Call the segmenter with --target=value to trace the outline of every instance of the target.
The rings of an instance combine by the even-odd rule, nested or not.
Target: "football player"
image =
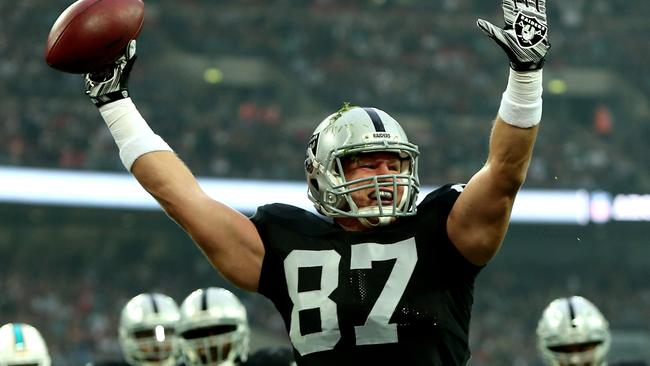
[[[229,366],[240,365],[247,360],[249,351],[249,341],[250,333],[246,310],[238,298],[231,292],[225,289],[216,287],[212,287],[204,289],[198,289],[188,295],[181,305],[181,317],[178,328],[181,350],[185,364],[189,366]]]
[[[0,366],[51,366],[51,360],[46,343],[38,330],[30,325],[22,323],[9,323],[0,327]]]
[[[497,252],[505,236],[514,199],[526,176],[542,112],[542,68],[549,47],[545,0],[502,0],[505,24],[500,28],[482,19],[476,26],[504,50],[509,59],[510,75],[491,133],[487,163],[465,184],[446,184],[425,197],[418,206],[418,150],[395,119],[379,108],[346,106],[320,123],[309,140],[305,167],[309,196],[320,215],[284,204],[263,205],[251,219],[204,194],[196,179],[166,142],[149,127],[129,96],[128,77],[135,60],[135,40],[130,43],[124,54],[111,69],[85,75],[86,92],[100,112],[116,142],[124,166],[161,205],[170,216],[185,229],[220,273],[240,288],[261,293],[270,299],[282,315],[299,365],[399,364],[420,365],[465,365],[469,359],[468,335],[475,277]]]
[[[129,300],[121,312],[118,334],[119,341],[123,356],[127,363],[133,366],[172,366],[176,364],[179,351],[179,345],[176,330],[180,316],[178,305],[171,297],[158,293],[142,293]]]
[[[596,306],[588,300],[580,296],[573,296],[553,300],[545,309],[537,327],[537,342],[538,348],[546,365],[553,366],[602,366],[607,364],[606,359],[611,343],[611,338],[608,322]]]

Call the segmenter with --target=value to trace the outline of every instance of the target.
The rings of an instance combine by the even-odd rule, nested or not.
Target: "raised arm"
[[[262,242],[254,225],[248,218],[231,208],[214,200],[205,194],[190,171],[163,140],[154,133],[142,117],[129,97],[128,88],[128,76],[135,60],[135,41],[131,42],[125,54],[116,64],[114,68],[104,73],[90,74],[85,77],[87,94],[99,109],[113,136],[119,149],[122,162],[141,184],[160,204],[171,218],[175,220],[195,241],[212,264],[221,274],[240,288],[253,291],[257,289],[264,251]]]
[[[478,265],[484,265],[496,254],[506,234],[515,197],[525,179],[537,133],[542,111],[542,69],[547,51],[550,47],[547,37],[545,0],[503,0],[505,26],[500,28],[483,20],[478,21],[477,26],[501,47],[509,57],[511,69],[507,88],[503,95],[500,108],[491,133],[488,159],[483,168],[472,177],[452,208],[447,223],[448,236],[461,253],[471,262]]]

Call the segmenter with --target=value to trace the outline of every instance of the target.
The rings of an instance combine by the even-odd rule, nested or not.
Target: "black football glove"
[[[477,25],[484,33],[495,41],[506,53],[510,61],[510,67],[516,71],[529,71],[541,69],[544,65],[545,57],[550,47],[547,35],[548,31],[545,0],[503,0],[502,5],[505,21],[505,26],[500,28],[482,19],[477,20]]]
[[[95,106],[99,107],[112,102],[129,97],[128,85],[128,81],[131,70],[136,59],[136,40],[131,40],[127,46],[124,54],[109,67],[102,71],[85,74],[84,76],[86,95],[88,95]]]

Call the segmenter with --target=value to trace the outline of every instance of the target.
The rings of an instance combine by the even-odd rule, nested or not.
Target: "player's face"
[[[375,152],[373,153],[360,154],[347,158],[343,159],[342,164],[346,181],[350,181],[382,175],[401,174],[402,161],[397,154],[388,152]],[[397,192],[393,192],[393,186],[380,187],[380,191],[387,192],[387,194],[377,198],[375,189],[371,187],[357,191],[351,193],[352,199],[359,208],[377,206],[380,200],[384,207],[393,205],[394,199],[399,203],[404,192],[404,186],[397,186]],[[351,185],[351,187],[359,186],[368,184],[367,180],[356,184]],[[381,178],[379,182],[392,182],[393,178]]]
[[[151,329],[142,330],[134,332],[134,336],[138,341],[138,349],[145,361],[154,362],[163,361],[171,356],[173,349],[172,338],[175,333],[174,329],[168,328],[164,329],[165,337],[161,340],[156,340],[155,330]]]
[[[548,348],[555,352],[564,354],[570,360],[573,356],[581,361],[560,361],[559,364],[561,366],[593,366],[596,364],[592,361],[586,360],[584,359],[587,358],[593,360],[593,355],[590,358],[589,354],[593,354],[593,353],[600,342],[586,342],[588,343],[583,343],[559,346],[552,347]]]

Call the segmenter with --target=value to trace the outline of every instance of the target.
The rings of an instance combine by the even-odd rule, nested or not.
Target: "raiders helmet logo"
[[[308,158],[307,158],[304,163],[304,166],[307,173],[312,174],[314,171],[314,167],[312,159]]]
[[[538,44],[546,37],[547,31],[547,27],[539,22],[537,19],[525,15],[521,12],[519,12],[516,17],[514,24],[514,28],[518,45],[523,48],[532,48]]]
[[[312,135],[308,143],[308,149],[310,149],[314,155],[315,155],[317,151],[318,141],[320,133],[315,133],[317,134]]]

